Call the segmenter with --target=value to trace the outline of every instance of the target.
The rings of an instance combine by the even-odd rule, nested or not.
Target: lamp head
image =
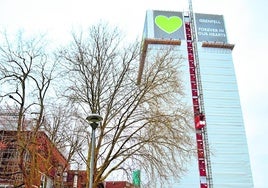
[[[100,115],[96,114],[90,114],[86,119],[90,124],[93,130],[94,129],[95,130],[96,129],[98,125],[103,119]]]
[[[98,123],[102,121],[104,119],[98,114],[91,114],[85,119],[90,123]]]

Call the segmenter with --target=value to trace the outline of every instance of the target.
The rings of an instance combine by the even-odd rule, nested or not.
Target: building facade
[[[202,180],[199,173],[198,158],[193,158],[191,163],[188,164],[188,172],[179,180],[171,178],[171,183],[166,187],[179,188],[196,188],[200,187],[200,182],[205,181],[210,181],[214,188],[230,187],[235,188],[250,188],[254,187],[252,177],[246,135],[240,101],[234,66],[232,56],[232,52],[234,45],[228,43],[223,16],[221,15],[201,14],[197,13],[191,18],[194,30],[191,34],[195,41],[195,49],[196,58],[199,68],[197,73],[200,80],[199,84],[201,89],[199,95],[203,100],[203,109],[206,120],[206,127],[207,151],[209,147],[209,156],[206,157],[206,162],[210,164],[210,180]],[[185,66],[182,69],[187,98],[189,105],[194,105],[192,101],[191,75],[188,62],[189,58],[189,46],[185,24],[189,18],[190,13],[152,10],[148,10],[146,14],[143,37],[143,47],[138,82],[142,80],[142,74],[143,70],[146,65],[146,57],[149,50],[152,54],[159,49],[159,44],[168,46],[171,45],[176,45],[176,51],[181,54],[184,58],[183,62]]]
[[[30,131],[16,131],[0,130],[0,187],[39,187],[43,188],[56,187],[62,187],[64,182],[63,176],[63,172],[69,169],[69,165],[64,157],[58,150],[50,140],[44,132],[39,132],[35,133]]]
[[[24,131],[20,132],[9,130],[0,130],[0,188],[17,187],[25,187],[54,188],[86,188],[88,179],[86,170],[71,170],[67,160],[65,158],[52,143],[44,132],[38,132],[34,134],[30,131]],[[124,181],[107,181],[98,184],[97,188],[130,188],[134,187],[131,183]],[[21,151],[21,146],[24,146]],[[27,185],[28,182],[31,185]]]

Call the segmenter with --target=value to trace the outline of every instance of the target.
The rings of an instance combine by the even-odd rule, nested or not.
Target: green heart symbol
[[[162,30],[169,34],[170,34],[178,30],[182,25],[182,19],[180,17],[174,16],[168,17],[161,15],[157,16],[156,15],[155,21],[156,25]]]

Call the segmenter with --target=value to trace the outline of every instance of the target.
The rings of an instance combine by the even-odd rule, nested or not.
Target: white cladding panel
[[[253,184],[246,136],[240,102],[239,93],[237,85],[235,72],[233,64],[231,50],[215,48],[202,48],[198,43],[199,61],[203,92],[205,112],[206,116],[209,145],[211,150],[211,163],[213,179],[213,188],[223,188],[227,187],[234,188],[254,188]],[[199,179],[199,174],[197,162],[197,159],[193,159],[189,166],[188,173],[183,176],[180,180],[176,180],[170,177],[170,184],[162,186],[162,188],[200,188]],[[177,49],[185,58],[182,72],[185,83],[185,91],[187,95],[186,99],[191,106],[191,95],[189,69],[187,58],[187,54],[185,41],[182,41],[182,44]],[[153,48],[153,44],[149,47]]]
[[[253,184],[246,136],[240,102],[232,56],[230,49],[212,48],[202,48],[199,43],[198,51],[201,77],[202,83],[204,102],[207,124],[207,128],[209,144],[211,151],[211,162],[214,187],[252,188]]]

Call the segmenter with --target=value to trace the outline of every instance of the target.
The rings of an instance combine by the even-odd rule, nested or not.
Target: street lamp
[[[99,124],[103,119],[100,115],[96,114],[90,114],[86,119],[89,123],[92,129],[91,144],[91,152],[90,165],[89,182],[89,188],[93,188],[93,181],[94,167],[95,151],[95,130],[98,126]]]

